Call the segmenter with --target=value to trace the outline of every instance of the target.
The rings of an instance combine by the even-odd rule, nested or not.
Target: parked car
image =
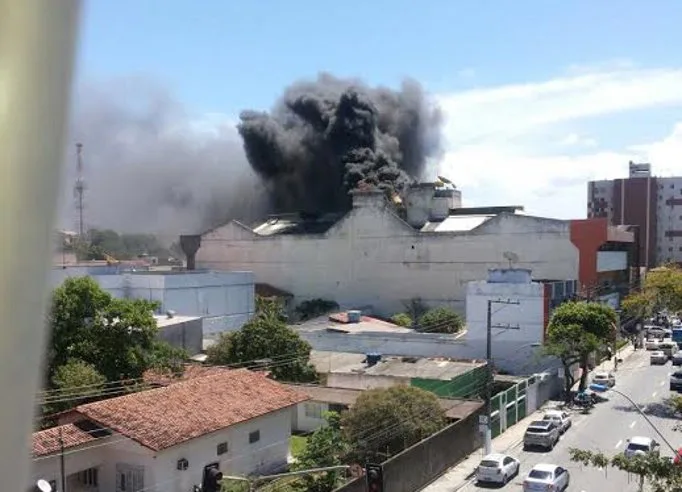
[[[560,438],[560,433],[558,425],[550,420],[540,420],[531,422],[525,432],[523,442],[524,450],[533,447],[540,447],[552,450]]]
[[[673,355],[679,351],[679,347],[677,343],[676,343],[671,339],[667,339],[660,343],[659,344],[659,349],[665,353],[668,358],[672,358]]]
[[[682,371],[676,371],[670,375],[670,391],[678,391],[676,392],[682,391]]]
[[[658,339],[647,339],[645,343],[645,349],[647,350],[654,351],[659,349],[659,345],[660,343]]]
[[[544,413],[543,420],[553,421],[559,428],[560,434],[565,432],[572,426],[572,421],[570,415],[566,412],[558,410],[549,410]]]
[[[650,362],[652,365],[655,364],[666,364],[668,360],[668,358],[664,352],[659,350],[655,350],[657,351],[652,351],[650,355]]]
[[[628,444],[625,449],[624,454],[627,457],[631,457],[645,455],[659,449],[659,443],[648,437],[636,436],[627,440]]]
[[[477,468],[476,473],[476,478],[479,483],[494,483],[503,485],[518,474],[520,469],[520,461],[515,458],[502,454],[491,454],[484,457]]]
[[[592,379],[592,383],[601,385],[611,387],[615,386],[616,382],[615,376],[612,372],[604,371],[599,372],[595,373]]]
[[[537,464],[531,469],[523,483],[523,492],[566,491],[570,482],[570,474],[568,470],[562,467],[552,464]]]
[[[674,366],[678,366],[682,365],[682,351],[679,351],[672,355],[672,363]]]

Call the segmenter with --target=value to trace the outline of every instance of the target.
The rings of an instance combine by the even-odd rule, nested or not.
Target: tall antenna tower
[[[83,161],[82,157],[83,143],[76,143],[77,159],[77,173],[74,188],[74,195],[76,202],[76,206],[78,226],[79,239],[83,240],[84,238],[85,227],[84,222],[84,200],[85,184],[83,174]]]

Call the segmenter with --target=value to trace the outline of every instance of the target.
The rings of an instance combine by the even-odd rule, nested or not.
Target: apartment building
[[[623,179],[592,181],[588,182],[588,218],[607,218],[612,225],[631,225],[638,236],[640,264],[647,268],[670,262],[682,263],[682,177],[657,177],[652,175],[651,164],[629,162],[629,176]]]

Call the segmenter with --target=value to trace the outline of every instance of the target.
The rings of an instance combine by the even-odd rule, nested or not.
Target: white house
[[[68,417],[71,422],[33,434],[33,480],[43,479],[54,483],[61,492],[62,475],[61,462],[62,453],[64,458],[63,476],[69,492],[136,492],[151,490],[186,492],[201,481],[205,466],[218,466],[225,475],[240,476],[272,472],[286,467],[292,421],[298,404],[310,398],[303,393],[269,379],[264,374],[241,370],[224,370],[150,390],[79,406]]]

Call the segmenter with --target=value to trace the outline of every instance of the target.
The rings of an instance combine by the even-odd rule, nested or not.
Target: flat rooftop
[[[195,316],[185,316],[175,315],[169,318],[167,315],[155,315],[154,317],[156,320],[158,328],[162,328],[195,320],[202,318]]]
[[[472,360],[468,361],[463,361],[440,358],[387,357],[386,357],[380,360],[377,364],[370,366],[362,362],[355,363],[329,371],[335,374],[357,374],[403,378],[416,378],[449,381],[474,369],[485,366],[485,361]]]
[[[368,316],[362,316],[360,322],[356,323],[350,323],[342,321],[342,318],[345,313],[340,313],[329,316],[325,316],[316,318],[293,326],[296,330],[311,331],[325,331],[348,334],[371,333],[386,333],[405,334],[416,333],[414,330],[396,325],[392,323]]]
[[[342,405],[350,407],[355,404],[356,400],[363,392],[362,390],[346,389],[312,385],[307,385],[287,384],[310,397],[312,401],[336,404]],[[467,400],[438,398],[441,406],[446,412],[448,418],[456,420],[463,419],[483,406],[483,402],[476,400]]]

